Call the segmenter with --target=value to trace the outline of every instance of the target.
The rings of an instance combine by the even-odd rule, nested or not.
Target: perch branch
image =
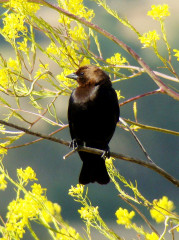
[[[179,181],[164,170],[156,165],[151,163],[145,162],[139,159],[134,158],[129,156],[118,153],[110,152],[111,157],[112,157],[126,161],[138,164],[148,168],[156,172],[178,187],[179,187]],[[34,132],[25,128],[21,127],[11,123],[5,122],[7,121],[0,120],[0,124],[1,124],[17,129],[26,133],[27,134],[42,138],[48,140],[52,141],[68,146],[70,146],[70,142],[62,139],[59,139],[45,135],[40,133]],[[99,155],[101,155],[105,152],[102,150],[82,146],[76,151],[82,151],[91,153]]]

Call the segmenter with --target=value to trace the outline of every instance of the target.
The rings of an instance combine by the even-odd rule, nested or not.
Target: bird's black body
[[[112,86],[111,82],[107,74],[100,69],[94,66],[86,66],[80,68],[75,74],[67,76],[75,79],[75,75],[80,87],[75,89],[71,95],[69,102],[68,115],[69,124],[70,132],[72,140],[76,140],[77,144],[81,145],[85,143],[89,147],[100,149],[105,151],[108,150],[108,144],[112,137],[116,127],[116,124],[119,118],[119,107],[117,98],[116,93]],[[79,181],[82,184],[87,184],[91,182],[97,182],[101,184],[107,184],[110,180],[106,169],[104,160],[101,156],[85,152],[80,151],[79,153],[80,157],[83,162],[83,166],[80,174]]]

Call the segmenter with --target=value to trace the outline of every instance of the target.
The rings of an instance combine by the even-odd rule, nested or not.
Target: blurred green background
[[[62,207],[62,215],[65,220],[76,226],[81,219],[77,211],[81,206],[72,199],[68,194],[68,190],[71,186],[77,184],[81,166],[81,162],[77,154],[75,154],[63,161],[63,155],[70,151],[67,147],[48,141],[41,141],[41,142],[22,148],[11,150],[5,158],[4,164],[8,169],[10,174],[15,177],[17,168],[23,168],[30,165],[36,172],[40,183],[43,187],[48,189],[47,196],[49,200],[59,203]],[[109,5],[120,13],[122,17],[127,17],[130,21],[141,34],[150,30],[158,29],[158,22],[151,19],[147,14],[147,12],[152,4],[159,4],[168,3],[170,7],[171,16],[166,19],[166,28],[168,35],[168,40],[173,48],[179,49],[179,41],[178,43],[179,30],[178,26],[179,20],[179,2],[175,0],[166,1],[154,0],[142,1],[144,0],[110,0]],[[164,195],[168,196],[170,200],[174,201],[176,207],[176,211],[179,212],[179,196],[177,187],[172,184],[156,173],[146,168],[120,160],[116,160],[115,165],[119,170],[122,175],[133,182],[136,180],[138,184],[138,188],[144,196],[151,201],[156,198],[160,198]],[[168,96],[160,94],[143,98],[137,101],[138,113],[138,121],[142,123],[172,130],[179,131],[179,103]],[[136,133],[139,138],[156,164],[178,179],[179,177],[179,139],[177,136],[146,130],[141,130]],[[148,49],[142,49],[136,35],[130,30],[119,23],[94,2],[85,0],[85,4],[94,10],[96,14],[94,22],[119,38],[135,50],[146,62],[152,69],[164,72],[164,69],[157,69],[161,64],[152,52]],[[98,205],[100,213],[104,220],[111,223],[111,227],[119,231],[123,228],[115,223],[115,212],[120,206],[129,208],[117,195],[118,193],[111,182],[110,184],[103,186],[96,184],[89,184],[88,189],[90,198],[94,206]],[[117,128],[114,136],[110,144],[111,151],[117,152],[138,158],[145,159],[144,155],[132,136],[127,132],[121,129]],[[145,74],[134,79],[123,81],[113,85],[115,89],[120,89],[123,96],[127,99],[149,91],[155,90],[157,87],[153,81]],[[128,58],[131,64],[136,65],[135,61],[119,47],[103,37],[99,37],[104,59],[111,56],[118,51]],[[11,201],[14,196],[12,189],[8,188],[5,192],[0,191],[0,215],[5,216],[7,203]],[[58,117],[67,123],[67,115],[68,97],[60,97],[56,106],[58,110]],[[43,7],[38,14],[51,23],[54,28],[58,26],[57,18],[58,14],[53,11]],[[132,103],[121,107],[121,117],[133,119]],[[9,46],[1,36],[0,41],[0,53],[8,58],[11,54]],[[40,41],[43,46],[47,46],[49,42],[40,33],[36,32],[36,38]],[[56,135],[56,137],[63,138],[70,141],[69,130],[68,129]],[[47,125],[39,125],[36,129],[43,133],[55,130],[55,128],[47,129]],[[20,144],[35,139],[30,136],[26,136],[18,142]],[[52,65],[50,70],[53,71],[54,75],[59,73],[58,65]],[[175,63],[175,69],[179,73],[178,68],[179,64]],[[161,46],[161,51],[165,55],[164,48]],[[103,239],[102,236],[93,239]],[[83,227],[78,227],[81,232]],[[42,59],[48,63],[48,59]]]

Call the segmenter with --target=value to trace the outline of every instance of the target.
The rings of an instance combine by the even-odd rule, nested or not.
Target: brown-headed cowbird
[[[79,68],[76,72],[65,77],[77,80],[79,85],[72,93],[69,101],[68,114],[69,127],[72,140],[78,145],[86,145],[84,146],[100,149],[106,151],[109,149],[108,145],[114,133],[119,117],[119,106],[116,93],[112,86],[109,76],[99,68],[92,65],[87,65]],[[92,183],[96,181],[100,184],[107,184],[110,180],[109,176],[107,172],[104,159],[99,155],[80,151],[78,152],[83,164],[79,178],[79,183],[84,184]]]

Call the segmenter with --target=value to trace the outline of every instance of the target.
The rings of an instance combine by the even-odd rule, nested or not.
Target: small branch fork
[[[130,162],[146,167],[156,172],[178,187],[179,187],[179,181],[164,170],[153,163],[145,162],[142,160],[125,155],[119,153],[111,152],[110,151],[110,156],[115,158]],[[23,127],[18,126],[14,124],[6,122],[7,121],[0,120],[0,124],[1,124],[17,129],[26,133],[27,134],[31,135],[48,140],[62,144],[69,147],[71,142],[63,140],[64,139],[57,139],[57,138],[46,135],[40,133],[34,132]],[[84,146],[80,146],[80,148],[75,149],[70,152],[70,153],[66,155],[66,157],[69,156],[76,151],[83,151],[95,154],[101,155],[105,152],[102,150],[96,149]]]

